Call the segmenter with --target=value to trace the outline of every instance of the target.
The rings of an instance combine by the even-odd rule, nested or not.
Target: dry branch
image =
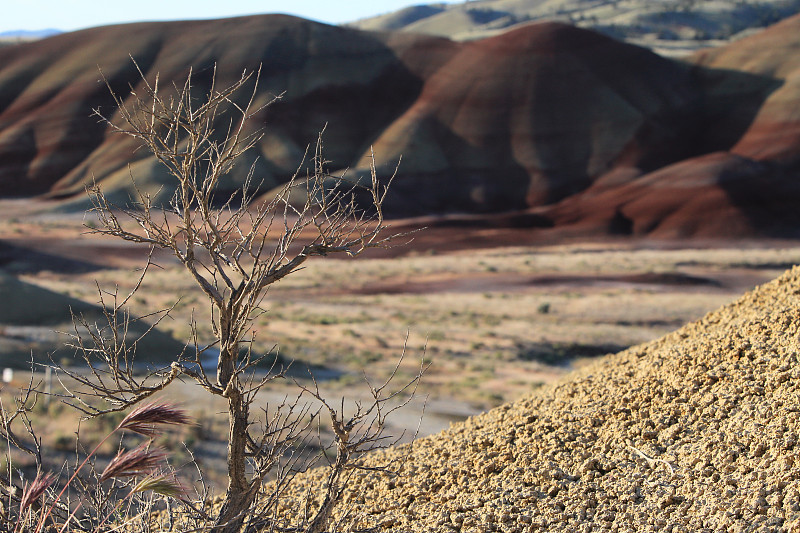
[[[391,181],[380,182],[373,162],[366,183],[327,173],[321,133],[304,176],[299,170],[270,201],[260,201],[251,167],[236,193],[220,198],[220,184],[244,153],[258,146],[264,129],[253,120],[279,96],[260,107],[255,106],[260,72],[244,72],[234,84],[221,89],[216,86],[216,70],[205,96],[198,100],[191,71],[182,85],[163,92],[156,77],[151,84],[140,69],[141,83],[124,98],[109,88],[119,111],[117,121],[95,112],[112,130],[134,137],[155,156],[173,178],[174,193],[167,205],[156,204],[152,196],[139,190],[131,205],[113,206],[97,183],[87,189],[99,225],[90,231],[149,246],[151,253],[138,284],[129,295],[99,290],[107,324],[100,327],[76,316],[73,345],[91,370],[87,373],[68,372],[79,388],[67,395],[79,408],[91,415],[127,408],[162,390],[181,375],[193,379],[209,393],[226,398],[228,405],[228,488],[213,530],[232,533],[249,524],[262,523],[275,510],[283,487],[293,478],[304,438],[319,413],[298,397],[263,411],[264,425],[257,429],[250,412],[259,390],[269,381],[283,377],[285,369],[273,368],[261,378],[255,378],[255,367],[262,358],[239,348],[252,338],[251,327],[269,287],[299,269],[309,258],[341,254],[354,257],[371,248],[387,246],[396,235],[388,236],[382,207]],[[135,319],[125,311],[125,305],[140,287],[156,249],[166,250],[176,257],[206,296],[211,308],[213,343],[201,344],[195,323],[185,349],[170,366],[138,377],[133,362],[139,338],[130,339],[129,326]],[[310,394],[329,415],[337,452],[323,505],[307,523],[306,531],[322,532],[341,493],[342,476],[354,470],[353,458],[369,450],[387,446],[394,441],[385,434],[387,416],[410,401],[424,368],[398,392],[387,393],[390,380],[378,387],[370,386],[372,402],[358,405],[350,417],[328,404],[317,387],[301,387],[301,394]],[[219,350],[214,373],[203,356],[211,348]],[[267,473],[278,472],[270,493],[262,493]],[[170,313],[170,308],[149,316],[155,326]],[[292,201],[303,190],[303,202]],[[107,405],[96,406],[101,397]],[[402,395],[405,401],[393,404]]]

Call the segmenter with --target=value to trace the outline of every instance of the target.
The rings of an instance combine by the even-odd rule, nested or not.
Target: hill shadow
[[[15,274],[30,274],[45,271],[52,271],[74,273],[86,273],[101,270],[106,268],[94,263],[42,252],[13,244],[0,240],[0,271]]]
[[[717,186],[723,191],[729,201],[741,214],[752,229],[777,238],[800,238],[800,214],[797,209],[800,198],[800,186],[797,182],[796,174],[800,167],[796,161],[757,160],[730,153],[728,158],[713,171]],[[693,73],[703,89],[704,98],[703,107],[705,129],[700,136],[703,153],[727,152],[739,142],[751,127],[768,98],[786,83],[782,79],[729,69],[698,67],[693,68]]]
[[[729,69],[712,68],[695,65],[690,68],[691,74],[701,89],[702,99],[700,104],[703,128],[695,137],[698,142],[696,155],[706,154],[718,151],[726,151],[736,144],[752,124],[767,98],[785,83],[781,79]]]

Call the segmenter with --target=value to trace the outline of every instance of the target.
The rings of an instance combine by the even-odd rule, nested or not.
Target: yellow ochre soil
[[[452,531],[636,531],[800,531],[800,409],[798,352],[800,327],[800,266],[749,293],[744,297],[665,337],[599,360],[558,384],[547,386],[529,396],[471,419],[408,446],[372,454],[364,461],[370,466],[404,458],[398,478],[375,472],[359,474],[349,481],[339,513],[349,512],[353,528],[375,528],[379,531],[447,532]],[[311,471],[294,488],[295,505],[323,481],[325,471]]]

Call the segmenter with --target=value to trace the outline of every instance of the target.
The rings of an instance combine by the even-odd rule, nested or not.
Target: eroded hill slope
[[[797,463],[800,429],[800,266],[774,281],[757,288],[737,301],[661,339],[604,358],[560,384],[456,425],[445,432],[420,440],[412,446],[369,455],[366,465],[398,461],[400,477],[366,473],[349,480],[343,506],[365,526],[387,531],[788,531],[800,526],[800,470]],[[309,487],[321,482],[322,472],[312,472],[295,494],[301,500]]]
[[[800,41],[800,17],[796,16],[771,27],[765,31],[718,49],[700,52],[689,59],[703,94],[701,128],[694,137],[697,154],[648,172],[623,174],[611,172],[595,181],[592,186],[546,211],[556,226],[573,226],[587,230],[676,238],[691,236],[732,237],[757,233],[794,237],[800,222],[796,206],[800,198],[800,185],[797,179],[800,168],[800,63],[797,52]]]
[[[0,196],[39,196],[71,199],[73,209],[85,208],[84,186],[96,179],[115,203],[127,204],[136,192],[130,178],[157,202],[170,197],[175,181],[135,141],[114,133],[90,113],[94,108],[114,119],[114,105],[97,67],[118,94],[142,85],[130,53],[151,83],[159,73],[162,87],[183,83],[191,67],[197,94],[208,90],[215,67],[218,87],[235,82],[243,70],[261,67],[261,80],[253,102],[258,106],[283,93],[283,97],[255,117],[253,129],[266,125],[264,138],[220,184],[219,199],[241,187],[251,167],[264,193],[287,181],[308,158],[306,150],[324,127],[325,156],[332,172],[351,168],[350,177],[368,174],[373,152],[382,180],[398,172],[384,208],[390,216],[504,213],[531,210],[513,219],[520,225],[602,235],[649,235],[661,238],[766,236],[795,238],[800,236],[800,187],[796,178],[800,168],[798,68],[795,51],[800,44],[800,16],[788,19],[757,35],[679,63],[588,30],[553,22],[529,25],[469,44],[417,34],[363,32],[280,15],[214,20],[135,24],[88,29],[0,50]]]

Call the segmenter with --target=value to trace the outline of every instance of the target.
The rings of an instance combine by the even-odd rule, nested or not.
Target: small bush
[[[286,527],[278,517],[282,494],[295,475],[304,440],[322,417],[334,438],[321,452],[330,454],[329,473],[318,508],[292,516],[293,530],[318,533],[327,529],[333,506],[339,501],[346,477],[359,468],[356,458],[367,451],[391,446],[396,440],[385,434],[387,417],[410,401],[426,364],[399,387],[392,383],[401,365],[383,385],[366,384],[372,400],[345,410],[345,402],[328,403],[316,385],[299,385],[298,397],[257,410],[253,408],[259,390],[272,381],[287,378],[287,366],[277,354],[254,351],[253,320],[264,312],[261,305],[270,286],[300,269],[309,258],[340,254],[355,257],[369,249],[389,245],[382,207],[389,185],[379,181],[373,163],[370,175],[353,181],[327,173],[320,135],[305,176],[295,175],[272,199],[261,201],[251,173],[232,195],[220,189],[239,158],[263,139],[259,117],[268,104],[254,108],[259,76],[246,73],[229,87],[217,87],[214,74],[203,98],[190,72],[184,84],[167,95],[141,73],[141,79],[129,96],[121,97],[108,87],[117,107],[113,120],[99,111],[95,112],[111,129],[136,139],[157,158],[172,179],[173,195],[166,204],[137,189],[132,205],[114,206],[98,184],[89,188],[92,210],[89,231],[149,247],[150,255],[132,292],[98,290],[104,317],[97,323],[76,315],[72,346],[88,371],[53,364],[76,384],[67,395],[72,405],[90,417],[113,416],[134,407],[86,457],[56,496],[50,489],[60,481],[41,473],[27,488],[28,505],[17,508],[17,520],[39,529],[61,520],[71,521],[69,504],[61,498],[69,487],[88,496],[87,486],[78,475],[106,441],[120,431],[133,431],[152,439],[158,435],[152,424],[171,422],[141,416],[167,414],[170,409],[135,407],[180,378],[194,380],[202,389],[228,403],[227,488],[221,505],[211,508],[204,497],[188,510],[195,529],[225,533]],[[143,338],[170,315],[170,309],[135,318],[128,309],[153,265],[151,258],[157,249],[171,253],[200,288],[212,310],[211,324],[190,323],[186,349],[167,366],[142,375],[135,363],[136,351]],[[85,515],[88,522],[79,526],[90,531],[116,519],[116,513],[144,491],[155,491],[174,499],[179,492],[168,475],[155,470],[164,453],[142,446],[114,458],[96,480],[98,488],[111,481],[113,494],[86,498],[103,504]],[[5,440],[41,459],[41,450],[16,438],[12,428],[16,417],[27,418],[23,407],[4,420]],[[146,333],[134,335],[132,326],[144,320]],[[338,324],[336,317],[320,316],[319,323]],[[201,337],[200,331],[212,331],[212,341]],[[272,475],[278,480],[270,486],[264,482]],[[32,501],[46,502],[36,511]]]

